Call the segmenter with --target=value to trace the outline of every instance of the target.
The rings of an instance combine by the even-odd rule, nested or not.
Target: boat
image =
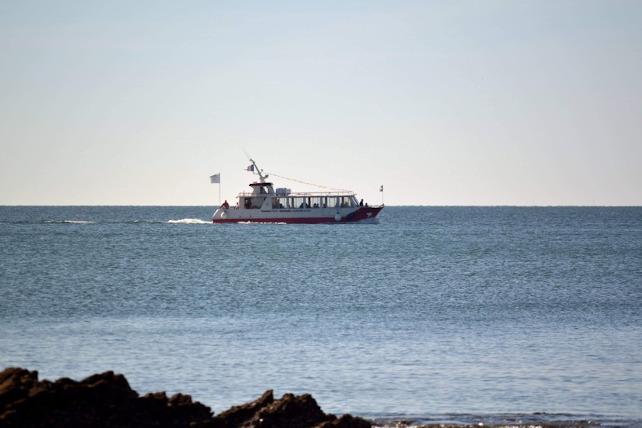
[[[370,206],[362,200],[358,201],[355,193],[350,191],[308,192],[293,192],[288,188],[275,188],[272,182],[267,181],[269,176],[260,169],[254,160],[250,159],[252,164],[245,169],[257,174],[260,179],[249,184],[251,191],[238,193],[236,205],[232,206],[225,201],[214,213],[212,217],[213,223],[293,223],[308,224],[331,223],[374,222],[384,205]]]

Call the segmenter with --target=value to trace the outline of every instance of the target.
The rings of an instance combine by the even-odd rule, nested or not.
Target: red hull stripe
[[[213,223],[289,223],[305,223],[309,224],[330,223],[335,223],[334,218],[319,217],[317,218],[282,218],[278,219],[272,218],[243,219],[213,219]]]
[[[213,219],[213,223],[238,223],[242,222],[261,223],[285,223],[292,224],[296,223],[301,224],[341,223],[350,222],[355,222],[376,217],[382,208],[380,207],[360,207],[359,209],[344,217],[339,221],[335,221],[334,217],[317,217],[281,218],[266,218],[244,219]],[[369,212],[371,216],[367,216]]]

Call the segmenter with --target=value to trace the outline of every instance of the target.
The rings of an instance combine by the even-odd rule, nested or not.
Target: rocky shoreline
[[[168,397],[165,392],[150,393],[142,396],[132,389],[124,376],[110,371],[93,375],[78,382],[65,377],[55,381],[39,380],[37,371],[31,371],[21,368],[8,368],[0,372],[0,427],[101,427],[218,428],[253,427],[276,428],[280,427],[321,428],[371,428],[371,423],[367,420],[349,415],[338,417],[323,412],[310,394],[297,395],[287,394],[276,400],[270,389],[254,401],[233,407],[216,415],[208,406],[193,400],[190,395],[178,394]]]
[[[279,399],[274,398],[272,390],[267,391],[254,401],[232,407],[216,415],[208,406],[192,400],[191,396],[179,393],[168,397],[165,392],[148,393],[142,396],[132,389],[124,376],[110,371],[93,375],[78,382],[65,377],[55,381],[39,380],[37,371],[31,371],[21,368],[7,368],[0,372],[0,427],[85,427],[108,428],[116,427],[197,428],[366,428],[383,424],[350,415],[337,416],[324,413],[310,394],[299,395],[285,394]],[[529,426],[552,427],[558,428],[564,426],[583,427],[595,425],[587,420],[563,423],[524,424]],[[418,426],[410,421],[389,421],[383,425],[399,427]],[[445,427],[450,425],[430,424],[423,427]],[[478,425],[454,425],[459,428]]]

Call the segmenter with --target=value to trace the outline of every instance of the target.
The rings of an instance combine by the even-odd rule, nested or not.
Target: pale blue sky
[[[386,184],[386,204],[514,205],[642,205],[642,1],[536,1],[190,2],[58,2],[4,1],[0,6],[0,204],[216,204],[217,186],[208,184],[208,175],[221,171],[224,197],[230,200],[250,182],[244,148],[268,171],[330,186],[352,189],[373,202],[379,201],[378,185]]]

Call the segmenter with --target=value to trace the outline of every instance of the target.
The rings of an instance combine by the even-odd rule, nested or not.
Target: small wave
[[[172,220],[168,220],[167,223],[174,224],[208,224],[211,222],[199,219],[193,218],[183,218],[185,219]]]
[[[45,221],[45,223],[56,224],[95,224],[95,222],[94,221],[80,220],[47,220],[49,221]]]
[[[353,224],[379,224],[380,221],[379,218],[375,217],[376,218],[371,218],[360,220],[356,222],[353,222]]]
[[[374,417],[374,427],[383,428],[397,428],[402,427],[407,428],[427,426],[483,426],[499,428],[530,428],[547,426],[568,427],[615,426],[637,427],[641,421],[633,419],[614,418],[597,414],[567,414],[563,413],[553,414],[543,413],[521,414],[517,413],[483,414],[464,414],[448,413],[446,414],[434,414],[429,416],[409,415],[393,415]]]

